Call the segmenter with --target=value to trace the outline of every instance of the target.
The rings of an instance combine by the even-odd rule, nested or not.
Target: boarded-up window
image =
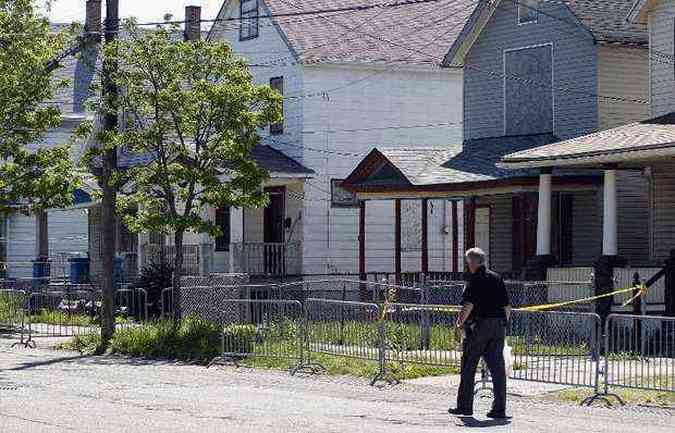
[[[505,97],[504,109],[505,135],[525,135],[547,133],[553,132],[553,79],[552,46],[546,45],[531,48],[506,51],[504,55],[505,69],[504,81]]]
[[[422,231],[421,213],[422,211],[421,201],[417,200],[403,200],[401,203],[401,247],[402,251],[421,251]]]

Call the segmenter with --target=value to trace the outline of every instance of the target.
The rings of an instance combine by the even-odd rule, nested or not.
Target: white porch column
[[[604,184],[603,207],[603,250],[602,252],[604,256],[615,256],[618,254],[617,239],[617,203],[616,180],[616,170],[610,169],[604,171]]]
[[[538,202],[537,242],[537,248],[536,252],[538,256],[545,256],[551,254],[551,216],[552,176],[550,172],[542,172],[539,177]]]
[[[229,261],[229,265],[230,273],[237,273],[243,271],[242,264],[242,257],[244,237],[244,213],[242,208],[230,207],[230,238]]]

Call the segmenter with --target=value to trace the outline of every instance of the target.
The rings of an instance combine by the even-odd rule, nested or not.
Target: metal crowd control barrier
[[[226,300],[227,308],[221,313],[225,315],[222,337],[222,356],[211,363],[222,361],[230,361],[236,363],[243,358],[260,358],[283,359],[299,364],[302,358],[303,310],[302,305],[299,301],[285,300],[233,300]]]
[[[455,325],[459,309],[449,307],[430,305],[404,304],[389,304],[386,309],[384,329],[385,335],[386,361],[391,362],[423,364],[427,365],[445,367],[454,367],[459,366],[461,359],[461,351],[457,349],[460,342],[455,339]]]
[[[25,308],[28,297],[25,291],[21,290],[6,290],[0,290],[0,331],[20,332],[20,341],[11,346],[15,346],[20,344],[26,346],[30,346],[30,340],[26,340],[26,319]]]
[[[675,392],[675,317],[627,315],[610,314],[607,319],[605,331],[605,351],[604,364],[605,384],[604,391],[605,395],[610,395],[609,387],[621,387],[670,392]],[[621,402],[620,398],[615,397]]]
[[[308,369],[314,371],[325,370],[321,363],[315,360],[316,355],[326,355],[359,359],[378,363],[378,371],[371,381],[373,384],[379,380],[384,379],[384,353],[382,345],[384,337],[384,330],[383,323],[380,319],[381,310],[377,304],[351,301],[344,301],[310,298],[304,303],[305,313],[305,329],[303,345],[303,360],[294,371]]]
[[[28,316],[29,340],[38,337],[66,337],[90,334],[98,331],[98,310],[95,290],[69,290],[65,288],[61,290],[41,290],[30,294],[28,305]]]
[[[514,366],[511,378],[516,379],[593,388],[597,393],[599,389],[599,355],[601,322],[598,314],[565,312],[538,312],[514,311],[511,317],[508,341],[512,348],[514,360]]]

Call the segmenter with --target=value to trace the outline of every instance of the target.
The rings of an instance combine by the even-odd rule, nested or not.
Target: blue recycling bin
[[[68,259],[70,270],[70,284],[84,284],[89,282],[90,272],[90,258],[70,258]]]
[[[32,286],[35,288],[45,285],[49,282],[50,272],[50,262],[49,258],[45,257],[38,257],[32,261]]]
[[[114,262],[113,280],[114,286],[119,288],[120,284],[124,282],[124,257],[115,257]]]

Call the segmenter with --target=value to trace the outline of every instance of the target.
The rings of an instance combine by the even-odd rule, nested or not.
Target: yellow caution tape
[[[550,304],[539,305],[524,307],[514,309],[514,311],[540,311],[575,304],[588,302],[603,298],[612,296],[623,293],[632,292],[635,288],[633,287],[617,290],[607,293],[586,298],[558,303]],[[642,288],[636,297],[643,293]],[[646,293],[646,287],[643,292]]]

